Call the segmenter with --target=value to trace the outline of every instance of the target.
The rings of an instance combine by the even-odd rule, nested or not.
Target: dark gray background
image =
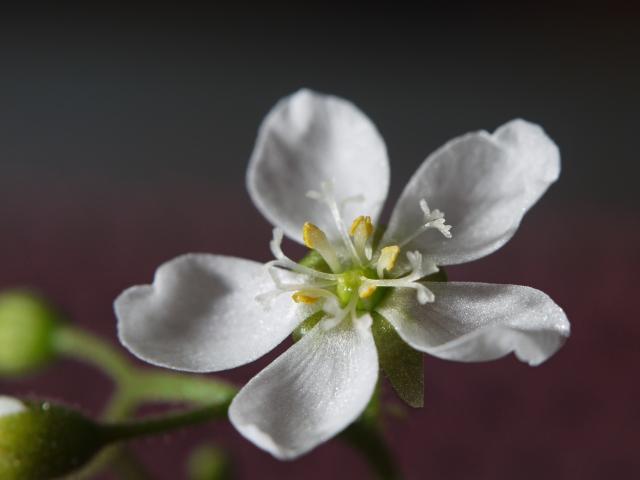
[[[372,117],[387,141],[393,163],[393,187],[396,192],[425,156],[452,136],[480,128],[491,130],[517,115],[542,124],[562,148],[564,169],[561,188],[555,194],[556,200],[627,205],[634,200],[638,170],[635,127],[640,99],[639,31],[636,13],[623,3],[575,4],[498,5],[458,2],[420,12],[371,6],[360,8],[308,3],[303,9],[278,5],[230,9],[173,5],[72,7],[64,4],[44,10],[5,12],[0,21],[0,135],[2,179],[47,175],[54,179],[151,184],[158,179],[185,181],[206,179],[210,185],[241,183],[258,122],[277,99],[303,86],[348,97]]]

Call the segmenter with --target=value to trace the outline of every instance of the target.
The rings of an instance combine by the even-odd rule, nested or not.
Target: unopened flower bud
[[[232,476],[232,467],[231,460],[225,452],[213,445],[203,445],[192,452],[189,458],[188,465],[188,478],[191,480],[229,480]]]
[[[60,315],[50,304],[40,297],[30,292],[14,290],[0,293],[0,374],[5,376],[22,375],[45,365],[54,356],[54,346],[53,337]]]
[[[5,396],[0,396],[0,477],[4,480],[39,480],[58,477],[69,473],[81,466],[93,457],[103,445],[99,427],[92,421],[80,414],[68,408],[46,402],[28,402]]]

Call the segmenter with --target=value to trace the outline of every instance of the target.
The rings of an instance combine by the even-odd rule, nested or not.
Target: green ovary
[[[346,271],[340,274],[336,288],[336,294],[343,308],[347,306],[355,296],[359,296],[359,289],[362,283],[362,277],[373,279],[378,279],[375,270],[368,268],[363,268]],[[355,309],[361,311],[371,311],[378,305],[389,289],[385,287],[378,287],[371,295],[366,298],[359,298]]]

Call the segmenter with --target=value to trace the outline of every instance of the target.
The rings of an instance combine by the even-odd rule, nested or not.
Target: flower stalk
[[[340,436],[345,442],[359,452],[367,462],[378,480],[400,480],[403,478],[393,457],[381,433],[379,426],[367,421],[360,419],[347,428]]]
[[[108,424],[102,425],[101,430],[102,437],[106,443],[112,443],[124,441],[142,437],[163,434],[194,425],[202,424],[215,419],[225,418],[228,407],[228,403],[223,403],[199,408],[183,412],[161,415],[155,417],[127,422]]]
[[[184,428],[226,418],[228,408],[238,389],[228,383],[209,377],[181,374],[152,369],[137,369],[116,349],[102,339],[71,325],[65,325],[56,334],[55,347],[58,354],[89,364],[102,371],[113,380],[115,387],[112,397],[103,414],[105,422],[100,428],[102,441],[106,444],[118,443],[137,438],[168,433]],[[381,480],[394,480],[402,478],[381,433],[379,423],[379,400],[377,392],[362,417],[343,432],[341,438],[350,446],[362,455],[376,477]],[[197,407],[193,409],[138,420],[126,421],[139,405],[150,402],[186,403]],[[125,449],[115,445],[110,447],[82,472],[82,478],[90,478],[108,465],[112,465],[121,471],[120,457],[130,455]]]
[[[106,342],[86,332],[72,326],[66,326],[57,331],[55,344],[58,354],[90,364],[107,374],[113,381],[116,386],[111,404],[106,410],[128,410],[127,406],[132,407],[145,402],[184,402],[199,405],[228,404],[238,390],[230,384],[221,380],[192,375],[180,374],[158,370],[136,368],[118,351]],[[104,416],[111,418],[126,416],[112,413]]]

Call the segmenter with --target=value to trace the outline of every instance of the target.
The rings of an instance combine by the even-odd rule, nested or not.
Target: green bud
[[[95,423],[73,410],[46,402],[23,402],[12,397],[0,396],[0,477],[4,480],[39,480],[58,477],[67,474],[81,466],[91,459],[103,445],[99,427]]]
[[[8,376],[21,375],[37,369],[45,365],[54,355],[54,345],[53,338],[60,315],[50,304],[40,297],[27,291],[20,291],[16,290],[0,293],[0,375]]]
[[[193,451],[189,457],[188,466],[188,478],[191,480],[227,480],[232,478],[232,467],[230,459],[222,450],[212,445],[203,445]]]

